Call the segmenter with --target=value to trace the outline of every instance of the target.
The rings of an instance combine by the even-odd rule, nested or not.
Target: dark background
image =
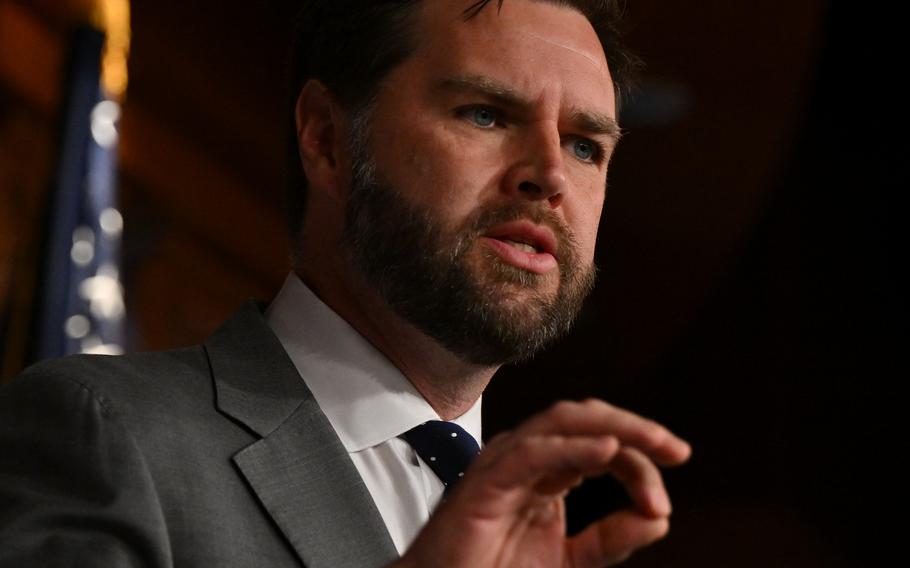
[[[489,436],[558,399],[597,396],[660,420],[693,442],[691,463],[666,475],[676,509],[669,538],[631,560],[629,566],[877,566],[900,537],[903,502],[902,383],[906,378],[906,281],[902,194],[908,185],[906,95],[899,85],[907,68],[899,15],[853,2],[789,1],[629,2],[630,43],[647,63],[639,96],[622,116],[629,133],[614,159],[598,254],[600,281],[573,335],[531,363],[502,370],[484,397],[485,432]],[[270,298],[287,270],[282,194],[287,47],[295,2],[134,0],[130,86],[122,125],[121,196],[125,220],[124,263],[132,349],[155,349],[198,342],[247,297]],[[66,34],[78,19],[81,2],[0,0],[0,294],[15,337],[26,337],[40,215],[52,162]],[[607,484],[599,484],[572,503],[573,514],[585,517],[616,498]],[[7,376],[16,368],[8,354],[3,368]]]

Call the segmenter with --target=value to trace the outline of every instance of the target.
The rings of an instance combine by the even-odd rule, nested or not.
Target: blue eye
[[[474,108],[467,109],[465,113],[467,118],[476,125],[483,128],[488,128],[492,126],[496,123],[497,116],[494,110],[488,107],[472,107]]]
[[[595,157],[597,153],[597,150],[593,142],[581,139],[573,141],[572,149],[576,157],[581,160],[587,162],[592,161]]]

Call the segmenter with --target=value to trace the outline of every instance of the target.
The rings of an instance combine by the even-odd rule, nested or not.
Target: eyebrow
[[[584,130],[596,134],[605,135],[617,142],[623,137],[623,130],[614,118],[603,113],[593,112],[577,109],[570,112],[570,120]]]
[[[435,88],[439,90],[466,92],[479,94],[501,105],[509,107],[528,108],[532,107],[532,102],[510,87],[488,77],[480,75],[460,75],[440,81]],[[573,108],[569,114],[569,119],[577,127],[589,133],[608,136],[618,143],[624,132],[615,119],[609,114],[577,108]]]

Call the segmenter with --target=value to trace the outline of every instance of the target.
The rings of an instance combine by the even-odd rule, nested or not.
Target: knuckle
[[[575,403],[566,400],[562,400],[553,404],[550,409],[549,413],[555,420],[561,421],[571,416],[576,411]]]
[[[533,451],[538,445],[535,438],[527,437],[522,437],[515,443],[514,451],[524,455],[530,455]]]
[[[601,399],[594,397],[589,397],[582,400],[580,404],[588,409],[593,411],[606,412],[610,412],[614,410],[613,406]]]

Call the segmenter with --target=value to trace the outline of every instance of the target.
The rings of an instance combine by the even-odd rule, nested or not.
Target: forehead
[[[417,25],[417,50],[412,61],[425,74],[439,77],[451,75],[488,77],[519,91],[527,98],[539,100],[556,100],[574,106],[592,107],[607,114],[614,115],[615,101],[612,81],[602,46],[593,28],[584,15],[574,9],[542,1],[524,0],[504,0],[500,11],[495,0],[470,20],[465,21],[463,12],[473,1],[431,0],[422,4]]]

